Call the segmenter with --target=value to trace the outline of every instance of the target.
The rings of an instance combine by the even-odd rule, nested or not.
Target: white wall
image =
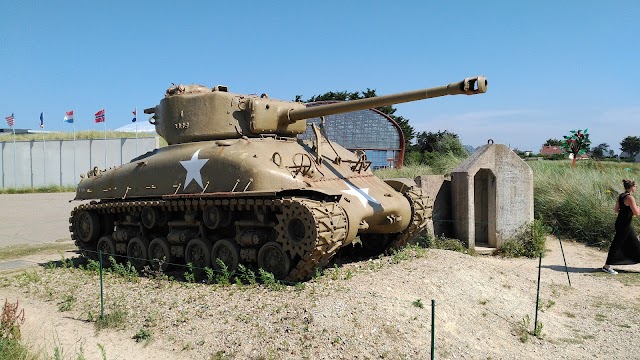
[[[25,188],[57,185],[68,186],[76,186],[80,179],[79,175],[86,172],[96,166],[100,169],[121,165],[140,155],[158,148],[159,138],[154,138],[124,139],[106,139],[106,144],[104,139],[78,140],[64,140],[38,141],[20,141],[14,142],[10,141],[0,143],[0,184],[3,189],[12,188]]]

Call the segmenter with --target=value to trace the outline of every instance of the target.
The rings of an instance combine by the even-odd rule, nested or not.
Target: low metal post
[[[431,302],[432,307],[431,330],[431,360],[435,360],[435,350],[434,352],[435,346],[435,301],[433,298]]]
[[[536,333],[538,321],[538,310],[539,304],[540,284],[541,264],[542,256],[542,252],[540,252],[539,259],[538,279],[537,288],[536,304],[535,317],[533,334],[535,335]]]
[[[559,241],[563,258],[564,263],[565,267],[565,272],[566,272],[569,285],[570,287],[571,285],[571,283],[569,274],[566,260],[565,255],[563,248],[562,242],[559,235],[559,231],[556,229],[554,229],[556,233],[556,235]]]
[[[104,321],[104,308],[103,287],[103,267],[102,252],[103,251],[99,250],[99,265],[100,285],[100,292],[101,308],[101,312],[100,319]]]

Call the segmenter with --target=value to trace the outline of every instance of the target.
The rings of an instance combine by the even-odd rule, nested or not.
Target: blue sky
[[[15,114],[16,128],[38,128],[40,112],[44,112],[45,130],[72,131],[71,125],[61,122],[66,110],[74,109],[76,130],[103,130],[103,125],[93,123],[93,113],[105,107],[108,130],[130,124],[134,106],[138,108],[139,121],[147,121],[141,109],[156,106],[171,83],[196,83],[208,86],[223,84],[236,93],[266,93],[275,98],[292,101],[297,94],[306,98],[328,91],[376,89],[379,95],[447,84],[470,76],[485,75],[490,83],[487,94],[472,96],[452,96],[397,105],[397,114],[408,118],[417,131],[449,130],[460,135],[462,142],[477,147],[491,139],[518,149],[538,151],[545,140],[568,134],[569,130],[588,128],[594,145],[606,142],[618,154],[620,141],[627,136],[640,136],[640,20],[640,1],[512,1],[399,1],[239,1],[145,1],[0,1],[3,20],[0,24],[0,116]]]

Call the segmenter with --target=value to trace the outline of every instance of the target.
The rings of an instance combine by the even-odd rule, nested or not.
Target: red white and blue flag
[[[132,122],[136,122],[137,118],[137,108],[134,108],[133,115],[133,117]]]
[[[12,112],[12,114],[6,117],[5,116],[6,123],[7,121],[8,126],[13,127],[14,125],[14,115]]]
[[[44,128],[43,117],[43,112],[41,112],[40,117],[40,128]]]
[[[105,121],[105,110],[103,109],[95,113],[95,123],[100,123]]]
[[[74,111],[72,110],[68,111],[66,111],[66,114],[63,121],[69,123],[73,123],[74,121]]]

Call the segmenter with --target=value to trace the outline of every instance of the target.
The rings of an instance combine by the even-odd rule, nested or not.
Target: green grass
[[[107,139],[118,138],[135,138],[137,134],[131,132],[106,131],[106,133],[102,131],[93,130],[89,131],[79,131],[75,132],[75,140],[88,139],[105,139],[105,134]],[[73,131],[67,132],[53,132],[44,134],[44,141],[63,140],[73,140],[74,136]],[[16,134],[15,139],[17,141],[42,141],[43,137],[41,133],[35,133],[33,134]],[[138,133],[138,138],[145,138],[158,136],[154,133]],[[4,136],[0,138],[0,142],[13,142],[13,136]]]
[[[76,186],[65,186],[53,185],[51,186],[47,186],[32,188],[10,188],[0,189],[0,194],[15,194],[36,193],[47,193],[70,192],[76,192]]]
[[[19,258],[30,255],[41,254],[58,253],[70,250],[76,250],[77,248],[74,244],[69,242],[70,243],[47,243],[35,245],[20,245],[4,247],[0,248],[0,261]]]
[[[640,165],[633,163],[601,162],[589,160],[579,162],[576,167],[572,168],[569,161],[540,161],[528,163],[533,168],[534,180],[534,207],[535,217],[547,225],[555,229],[564,236],[568,236],[584,243],[606,249],[611,243],[616,214],[612,211],[618,195],[623,191],[622,178],[638,179],[640,172]],[[639,222],[633,222],[636,232],[640,229]]]

